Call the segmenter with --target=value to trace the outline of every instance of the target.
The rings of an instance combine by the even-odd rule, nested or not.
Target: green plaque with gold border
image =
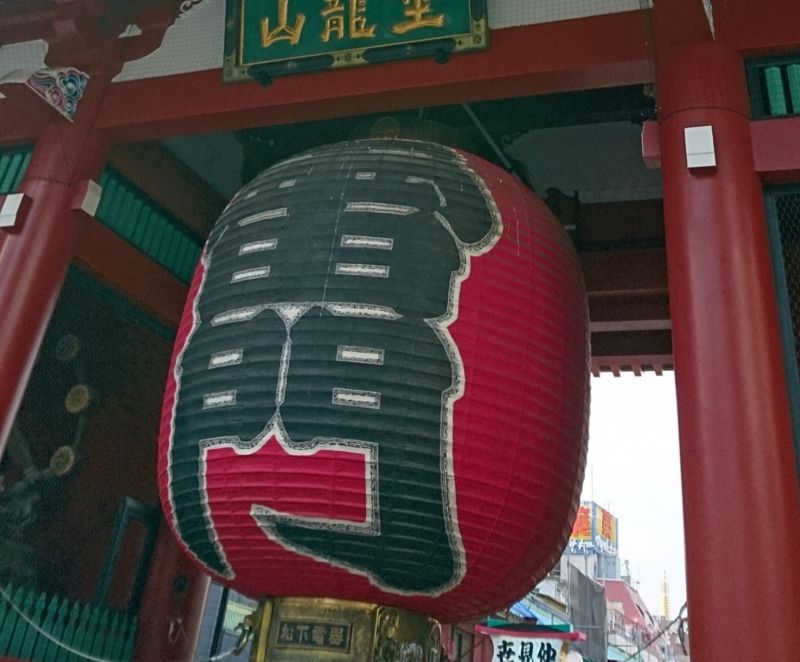
[[[445,63],[454,52],[485,49],[488,45],[486,0],[227,0],[225,55],[223,70],[225,83],[253,79],[269,82],[274,76],[412,58],[431,57]]]

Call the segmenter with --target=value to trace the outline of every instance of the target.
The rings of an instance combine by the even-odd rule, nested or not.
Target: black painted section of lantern
[[[454,386],[454,367],[446,347],[429,321],[447,313],[453,275],[462,266],[459,247],[485,241],[494,223],[483,194],[449,149],[417,142],[366,141],[329,146],[271,168],[247,185],[220,218],[210,236],[207,279],[198,301],[199,325],[183,355],[171,458],[171,484],[179,533],[204,564],[222,573],[226,568],[209,532],[201,501],[200,440],[236,436],[244,446],[260,440],[278,412],[291,443],[309,448],[322,439],[353,440],[378,444],[377,507],[380,519],[380,535],[323,530],[285,522],[275,523],[276,534],[291,547],[370,574],[386,587],[425,592],[447,585],[455,577],[457,560],[448,531],[441,465],[445,393]],[[212,326],[211,319],[230,310],[287,303],[314,304],[291,327],[291,354],[282,404],[275,405],[287,326],[274,309],[263,309],[249,321]],[[392,308],[399,316],[396,320],[335,315],[322,304],[342,302]],[[380,393],[380,408],[346,407],[332,403],[333,387]],[[384,349],[383,365],[336,361],[339,345]],[[388,266],[388,277],[336,275],[337,263]],[[350,202],[414,207],[419,210],[406,215],[347,211]],[[342,247],[343,236],[391,238],[392,249]],[[204,394],[236,390],[236,406],[203,409]],[[212,354],[243,349],[241,364],[208,370]],[[269,266],[269,276],[231,284],[233,273]],[[275,248],[240,256],[241,245],[276,239]],[[239,226],[239,221],[264,211],[285,209],[286,215]],[[434,215],[441,206],[440,194],[446,198],[445,214],[453,234]],[[435,181],[438,190],[428,182],[408,182],[409,177]]]

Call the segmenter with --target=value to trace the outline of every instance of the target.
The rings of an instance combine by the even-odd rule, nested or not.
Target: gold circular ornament
[[[59,339],[56,348],[56,358],[61,362],[66,363],[75,358],[80,349],[80,342],[76,335],[68,334]]]
[[[375,138],[395,138],[400,136],[402,129],[400,123],[396,118],[389,116],[385,116],[375,121],[371,128],[370,137]]]
[[[49,464],[50,468],[56,476],[63,476],[71,472],[74,466],[76,459],[74,450],[69,446],[60,446],[53,454],[50,459]]]
[[[86,409],[91,402],[91,394],[87,385],[83,384],[76,384],[69,391],[65,399],[65,407],[69,413],[74,414],[80,413]]]

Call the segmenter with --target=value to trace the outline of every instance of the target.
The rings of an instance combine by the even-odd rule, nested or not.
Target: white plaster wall
[[[32,73],[44,67],[44,58],[48,49],[48,44],[43,40],[36,40],[0,46],[0,85],[8,83],[21,83],[28,79]],[[0,90],[0,99],[5,98]]]
[[[542,23],[636,10],[649,7],[649,0],[488,0],[489,27],[494,29]]]

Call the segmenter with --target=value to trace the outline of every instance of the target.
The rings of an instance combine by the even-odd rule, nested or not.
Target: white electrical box
[[[708,126],[688,127],[684,129],[684,134],[687,165],[688,169],[703,168],[712,168],[716,167],[716,159],[712,126]]]

